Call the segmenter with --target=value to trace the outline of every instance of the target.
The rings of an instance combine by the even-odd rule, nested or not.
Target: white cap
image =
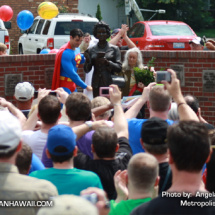
[[[73,214],[76,215],[98,215],[98,212],[96,207],[87,200],[79,196],[71,195],[61,195],[59,196],[53,197],[53,201],[54,205],[53,207],[43,207],[38,211],[37,215],[60,215],[58,214],[69,215]]]
[[[198,37],[194,38],[191,42],[190,40],[189,44],[194,43],[198,45],[201,45],[199,44],[204,45],[204,43],[201,38],[202,37]]]
[[[14,95],[17,100],[22,101],[27,101],[31,99],[34,95],[34,87],[28,82],[24,82],[22,83],[18,83],[15,88],[15,95]]]
[[[0,153],[6,153],[17,147],[20,141],[22,131],[20,123],[17,118],[7,111],[0,111]]]

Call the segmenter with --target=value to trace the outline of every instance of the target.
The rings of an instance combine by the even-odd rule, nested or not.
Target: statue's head
[[[108,39],[110,37],[111,33],[110,34],[110,29],[109,25],[102,21],[99,22],[94,25],[93,34],[96,39],[97,37],[97,30],[100,28],[105,28],[106,29],[107,37]]]

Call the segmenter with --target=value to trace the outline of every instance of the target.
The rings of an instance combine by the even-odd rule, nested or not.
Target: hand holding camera
[[[165,87],[168,91],[171,96],[173,97],[175,102],[177,103],[178,98],[181,98],[181,95],[183,98],[181,91],[179,78],[178,80],[175,72],[175,71],[171,69],[166,70],[170,73],[171,77],[171,83],[169,83],[169,82],[165,80],[160,83],[163,83]]]
[[[167,71],[157,71],[156,80],[157,83],[162,83],[162,81],[165,81],[171,83],[171,73],[170,73]]]

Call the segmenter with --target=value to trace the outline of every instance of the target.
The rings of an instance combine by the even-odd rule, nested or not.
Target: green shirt
[[[97,187],[103,189],[100,179],[98,175],[90,171],[82,170],[76,168],[68,169],[64,169],[48,168],[50,169],[46,169],[33,172],[29,175],[36,178],[43,179],[47,180],[51,182],[57,187],[59,195],[65,194],[69,194],[80,195],[80,192],[85,189],[89,187]]]
[[[142,204],[151,200],[151,198],[145,198],[143,199],[135,199],[123,200],[118,203],[117,203],[113,200],[110,201],[110,210],[109,215],[129,215],[132,210],[138,206]]]

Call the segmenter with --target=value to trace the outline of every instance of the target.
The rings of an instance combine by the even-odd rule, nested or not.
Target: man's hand
[[[113,85],[113,84],[108,87],[110,87],[109,90],[110,100],[113,105],[116,104],[121,104],[121,92],[118,87],[117,85]]]
[[[88,91],[92,91],[93,89],[89,84],[86,89]]]
[[[5,107],[9,107],[7,106],[11,103],[9,102],[4,98],[0,97],[0,104],[1,106],[7,108]]]
[[[120,202],[122,200],[127,200],[128,198],[128,196],[129,192],[128,194],[127,181],[127,170],[122,171],[120,170],[119,170],[115,173],[114,178],[114,183],[117,193],[117,197],[116,202]]]
[[[156,85],[156,84],[157,83],[153,82],[151,83],[146,87],[144,87],[144,89],[142,93],[142,96],[139,98],[145,101],[148,101],[149,99],[149,94],[152,87]]]
[[[215,50],[215,44],[212,43],[212,42],[208,42],[205,44],[208,49],[211,50]]]
[[[167,90],[168,90],[169,94],[173,97],[175,102],[177,103],[177,99],[180,97],[181,99],[181,95],[183,98],[181,91],[179,78],[178,80],[175,72],[176,71],[174,71],[171,69],[166,70],[170,73],[171,73],[171,83],[169,83],[166,81],[162,81],[162,82]]]
[[[52,90],[46,90],[46,88],[43,89],[39,88],[38,91],[38,105],[42,98],[43,98],[48,95],[51,91]]]
[[[107,195],[104,190],[94,187],[90,187],[86,189],[81,191],[81,195],[91,194],[94,193],[96,194],[98,198],[98,203],[97,201],[96,206],[99,212],[99,215],[108,215],[109,211],[110,211],[109,207],[107,203],[108,201],[107,202],[107,197],[106,197]]]
[[[58,88],[54,91],[57,93],[57,97],[60,102],[64,104],[65,104],[66,100],[69,95],[66,91],[65,92],[63,88]]]
[[[123,24],[122,23],[121,28],[119,32],[120,36],[123,37],[127,35],[128,27],[126,24]]]

